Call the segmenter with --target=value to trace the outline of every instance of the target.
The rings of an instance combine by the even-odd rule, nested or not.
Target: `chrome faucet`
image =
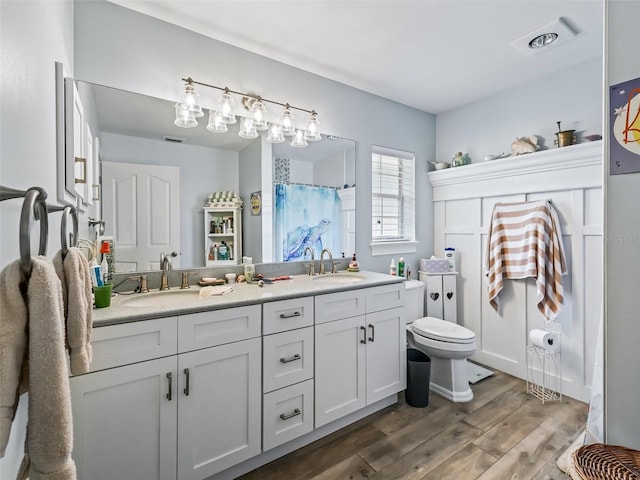
[[[307,246],[304,250],[303,255],[304,258],[308,252],[310,252],[311,258],[311,260],[309,264],[309,275],[315,275],[315,266],[314,268],[315,254],[314,249],[311,247]]]
[[[168,279],[168,271],[172,269],[171,255],[166,255],[163,253],[161,253],[161,282],[160,291],[169,290]]]
[[[331,264],[331,273],[334,274],[336,273],[336,264],[333,260],[332,254],[330,250],[328,248],[324,248],[321,252],[320,261],[320,275],[325,274],[325,269],[324,260],[323,262],[325,252],[329,255],[329,259]]]

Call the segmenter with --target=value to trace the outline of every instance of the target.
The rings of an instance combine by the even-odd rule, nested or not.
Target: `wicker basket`
[[[572,478],[583,480],[640,480],[640,451],[620,446],[597,443],[582,446],[574,451],[571,458],[573,465]]]

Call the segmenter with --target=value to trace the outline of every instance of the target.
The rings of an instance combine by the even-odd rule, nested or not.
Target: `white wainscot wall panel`
[[[483,268],[488,228],[495,203],[531,201],[545,199],[551,200],[559,216],[561,233],[567,259],[567,275],[563,276],[565,301],[558,319],[563,333],[562,360],[563,394],[588,402],[603,297],[602,238],[603,212],[602,179],[602,142],[594,142],[429,173],[434,199],[434,252],[443,252],[444,247],[454,247],[457,253],[458,285],[458,322],[477,333],[477,352],[471,359],[526,380],[527,374],[526,350],[529,331],[534,328],[545,328],[545,321],[537,308],[535,279],[507,280],[499,297],[500,309],[496,313],[489,304],[487,297],[487,280]]]

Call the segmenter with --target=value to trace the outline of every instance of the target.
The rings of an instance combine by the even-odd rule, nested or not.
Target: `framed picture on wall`
[[[610,174],[620,174],[640,172],[640,77],[610,87],[609,119],[610,123],[610,156]]]

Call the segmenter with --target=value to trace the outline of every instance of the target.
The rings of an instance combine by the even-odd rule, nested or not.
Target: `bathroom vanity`
[[[404,286],[400,278],[370,272],[316,276],[301,275],[261,287],[236,283],[233,293],[200,299],[195,288],[153,295],[150,302],[139,301],[148,293],[114,297],[111,308],[95,310],[92,342],[94,357],[90,373],[70,378],[74,423],[74,457],[80,479],[177,479],[234,478],[324,436],[397,401],[397,394],[406,387]]]

